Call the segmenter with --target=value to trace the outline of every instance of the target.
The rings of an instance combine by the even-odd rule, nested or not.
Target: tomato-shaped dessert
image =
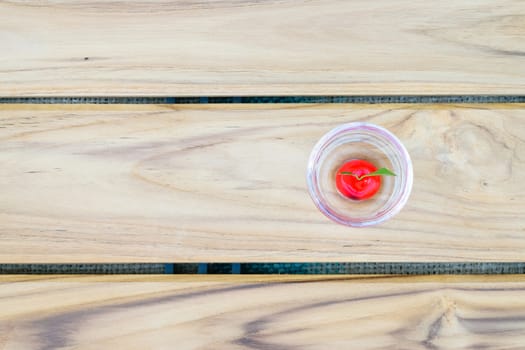
[[[353,159],[343,164],[338,170],[336,174],[336,186],[339,192],[346,197],[355,200],[364,200],[370,198],[376,194],[380,188],[381,184],[381,176],[377,175],[369,176],[365,176],[365,175],[376,172],[377,168],[371,163],[367,161],[359,159]]]

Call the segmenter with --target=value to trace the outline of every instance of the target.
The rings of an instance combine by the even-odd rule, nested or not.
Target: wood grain
[[[0,111],[0,263],[117,262],[377,261],[525,261],[525,106],[379,105],[300,105],[132,106],[4,105]],[[392,220],[376,227],[355,230],[332,223],[315,208],[307,193],[305,175],[307,159],[313,146],[324,133],[339,124],[357,120],[366,121],[387,127],[405,143],[413,159],[415,176],[412,195],[403,211]]]
[[[62,0],[49,2],[12,0],[0,2],[0,96],[115,95],[219,95],[384,94],[525,94],[525,5],[522,1],[466,0],[443,3],[407,0],[396,1],[334,0],[293,1],[289,0],[260,1],[232,0],[208,1],[79,1]]]
[[[313,349],[340,348],[379,349],[519,349],[523,347],[525,328],[525,280],[523,276],[457,277],[383,277],[379,276],[313,277],[255,277],[184,278],[161,276],[146,277],[106,276],[97,277],[23,276],[11,277],[1,276],[0,281],[0,349],[99,349],[103,348],[152,349],[168,348],[187,349]]]

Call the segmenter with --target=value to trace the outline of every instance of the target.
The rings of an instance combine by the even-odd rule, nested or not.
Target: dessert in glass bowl
[[[375,124],[357,122],[342,125],[330,131],[321,138],[315,146],[310,155],[307,172],[308,189],[315,204],[321,212],[334,221],[347,226],[360,227],[378,224],[392,217],[400,211],[408,199],[412,188],[413,172],[410,156],[402,144],[391,132]]]

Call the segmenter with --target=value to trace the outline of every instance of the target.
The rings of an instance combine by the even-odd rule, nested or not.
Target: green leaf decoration
[[[357,175],[351,172],[340,172],[341,175],[349,175],[353,176],[359,181],[367,177],[384,175],[385,176],[397,176],[395,173],[386,168],[381,168],[375,171],[361,176],[357,176]]]

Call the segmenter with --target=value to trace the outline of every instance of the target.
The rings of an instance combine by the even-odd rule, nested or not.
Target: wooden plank
[[[152,348],[209,349],[318,349],[335,348],[384,349],[400,348],[495,349],[517,349],[523,346],[525,332],[525,280],[524,276],[446,277],[414,277],[348,276],[341,278],[326,276],[322,278],[302,277],[223,277],[217,278],[137,277],[103,276],[98,277],[20,276],[13,278],[2,276],[0,280],[0,348],[7,349],[64,348],[87,349],[115,348],[136,349]]]
[[[124,3],[112,1],[62,0],[49,2],[12,0],[0,2],[0,40],[2,47],[0,58],[0,96],[115,95],[219,95],[382,94],[525,94],[524,36],[525,32],[525,5],[522,1],[461,0],[450,3],[404,0],[393,3],[389,0],[371,1],[362,0],[266,1],[225,0],[217,1],[128,1]]]
[[[470,106],[434,105],[261,105],[130,106],[4,105],[0,113],[0,263],[145,262],[350,261],[525,261],[525,106],[488,105]],[[413,159],[415,176],[412,195],[403,211],[392,220],[376,227],[353,229],[332,223],[315,208],[307,193],[305,175],[307,159],[313,146],[323,134],[339,124],[357,120],[366,121],[387,127],[405,143]]]

